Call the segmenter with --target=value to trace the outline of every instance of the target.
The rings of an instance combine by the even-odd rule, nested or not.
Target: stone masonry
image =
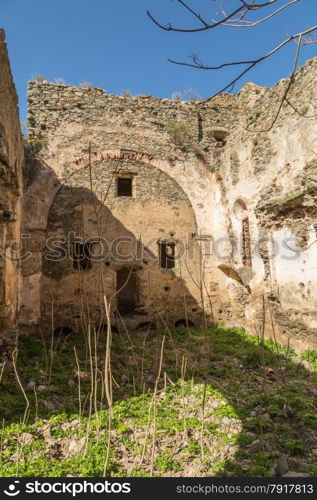
[[[21,226],[21,205],[22,183],[23,149],[17,105],[18,100],[11,73],[4,32],[0,29],[0,62],[1,66],[0,77],[0,249],[0,352],[8,340],[14,340],[19,304],[20,268],[17,251],[20,240]],[[4,334],[7,340],[4,341]]]
[[[37,327],[81,329],[90,324],[104,327],[109,320],[117,329],[124,321],[130,328],[141,328],[145,325],[184,324],[202,326],[213,321],[244,327],[254,334],[275,339],[300,351],[308,347],[317,348],[317,215],[316,210],[317,162],[317,59],[313,59],[298,70],[288,100],[276,115],[288,80],[283,80],[271,89],[247,83],[236,96],[222,94],[207,102],[181,102],[147,96],[119,97],[89,86],[81,88],[35,81],[29,82],[28,97],[29,138],[26,145],[25,184],[23,199],[23,228],[22,283],[16,299],[19,303],[19,323],[22,330],[35,331]],[[109,319],[105,315],[105,302],[111,306]]]

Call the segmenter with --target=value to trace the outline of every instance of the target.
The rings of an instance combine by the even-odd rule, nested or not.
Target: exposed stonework
[[[289,80],[283,80],[272,89],[248,84],[239,92],[240,114],[239,125],[231,129],[218,173],[221,178],[222,185],[213,184],[213,201],[221,206],[223,200],[225,206],[214,212],[211,224],[216,234],[226,237],[229,222],[236,238],[240,240],[240,249],[233,257],[228,256],[226,264],[238,272],[243,254],[242,224],[245,217],[249,218],[250,235],[252,244],[252,264],[253,278],[248,282],[252,296],[242,298],[244,318],[240,321],[234,308],[235,298],[239,296],[238,291],[232,288],[233,282],[218,273],[221,316],[225,322],[247,326],[260,334],[264,327],[266,334],[300,349],[307,345],[317,347],[317,306],[316,283],[317,277],[316,208],[316,195],[317,127],[316,123],[317,105],[316,81],[317,75],[317,59],[310,60],[297,72],[294,85],[288,98],[297,111],[285,104],[275,123],[277,109]],[[244,210],[236,210],[238,200],[243,200]],[[233,172],[233,165],[239,164],[239,175]],[[263,300],[265,307],[263,315]]]
[[[0,75],[0,249],[0,347],[14,336],[14,330],[17,324],[17,315],[19,303],[20,266],[17,258],[18,254],[21,228],[21,212],[20,208],[22,184],[23,150],[17,104],[18,100],[11,73],[4,32],[0,29],[0,64],[1,68]]]
[[[104,296],[112,302],[111,321],[118,326],[125,307],[130,316],[127,321],[134,328],[154,323],[175,324],[182,322],[198,325],[210,320],[243,326],[253,333],[269,336],[301,350],[308,346],[317,348],[317,219],[316,209],[317,173],[317,92],[316,87],[317,59],[312,59],[298,71],[288,99],[292,106],[284,105],[280,114],[276,114],[288,81],[284,79],[272,89],[246,84],[237,96],[221,95],[207,103],[195,102],[178,102],[146,96],[127,98],[107,94],[104,90],[35,82],[29,82],[29,137],[26,152],[23,234],[29,235],[24,239],[23,282],[20,291],[20,324],[34,329],[36,325],[75,328],[90,324],[105,325]],[[101,241],[113,247],[102,259],[94,258]],[[6,194],[6,198],[18,207],[18,200]],[[18,279],[17,267],[14,263],[14,281]],[[73,257],[77,251],[82,259],[81,263]],[[17,130],[15,121],[8,129]]]
[[[103,236],[128,235],[143,244],[151,240],[155,242],[146,264],[138,262],[139,288],[136,309],[152,318],[165,312],[168,322],[189,314],[188,318],[196,324],[204,309],[212,319],[245,326],[255,333],[263,332],[301,349],[307,344],[316,345],[316,297],[315,292],[317,252],[314,244],[316,217],[315,210],[316,120],[310,117],[316,110],[316,88],[317,60],[312,60],[298,71],[289,99],[299,112],[285,105],[272,128],[279,102],[288,81],[282,81],[272,89],[247,84],[237,96],[221,95],[208,103],[177,102],[145,96],[126,98],[106,94],[102,89],[86,89],[43,83],[29,82],[30,143],[36,152],[27,169],[30,180],[25,202],[25,231],[35,235],[39,245],[24,266],[24,291],[26,298],[22,310],[25,322],[36,323],[50,314],[53,295],[57,321],[68,323],[80,303],[82,291],[75,283],[79,277],[70,260],[60,263],[43,263],[45,237],[53,235],[64,235],[72,229],[84,239],[93,236],[98,226]],[[173,270],[159,270],[157,241],[170,235],[185,244],[186,258],[178,262]],[[94,292],[89,278],[90,315],[101,311],[100,266],[94,264],[86,276],[94,277]],[[116,197],[115,179],[120,173],[133,178],[133,198]],[[115,272],[123,264],[109,258],[106,269],[107,295],[115,290]],[[302,238],[296,244],[296,253],[287,247],[283,256],[284,239],[293,235]],[[108,227],[98,224],[92,215],[97,205],[109,223]],[[154,287],[145,292],[149,280],[148,265],[152,269]],[[276,257],[271,251],[275,244],[281,245]],[[192,304],[185,310],[181,297]]]
[[[110,298],[116,290],[116,273],[130,262],[123,263],[112,255],[102,264],[95,263],[86,273],[88,290],[85,277],[79,285],[78,274],[70,259],[57,263],[48,262],[41,258],[45,238],[55,235],[65,236],[72,231],[85,240],[98,235],[110,241],[119,237],[130,237],[131,241],[124,250],[132,254],[138,280],[135,314],[143,314],[140,323],[162,320],[171,324],[187,320],[196,325],[203,322],[200,284],[201,278],[201,244],[197,239],[209,233],[210,200],[206,196],[206,187],[210,186],[212,174],[208,172],[225,144],[226,126],[234,120],[232,109],[236,99],[231,96],[221,96],[211,104],[180,103],[150,97],[124,98],[108,95],[101,89],[87,89],[31,82],[29,92],[30,151],[38,150],[30,159],[27,166],[28,188],[25,200],[25,232],[33,235],[28,244],[30,249],[35,234],[39,245],[32,250],[32,257],[23,264],[24,284],[24,299],[21,311],[22,321],[28,324],[51,320],[53,302],[56,325],[71,324],[81,316],[82,295],[90,296],[90,318],[102,320],[103,292]],[[176,252],[185,254],[182,260],[176,259],[174,268],[168,270],[160,269],[159,256],[159,245],[172,239],[176,242]],[[116,179],[119,175],[133,177],[133,196],[119,198],[116,192]],[[204,297],[207,315],[211,314],[208,297]],[[131,248],[137,240],[139,244],[137,252]],[[108,223],[100,222],[96,216],[96,204],[98,215]],[[144,259],[138,258],[141,250],[146,254]],[[101,277],[105,271],[106,277],[103,282]]]

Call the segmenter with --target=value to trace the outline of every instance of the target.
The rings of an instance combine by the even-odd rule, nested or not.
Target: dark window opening
[[[12,214],[8,211],[4,211],[3,214],[3,219],[4,221],[8,221],[12,218]]]
[[[87,270],[91,268],[92,266],[90,255],[90,244],[83,242],[75,242],[74,244],[73,259],[73,267],[77,270]]]
[[[159,242],[159,251],[160,267],[163,269],[171,269],[175,267],[175,243],[173,242],[169,243],[165,242]]]
[[[244,218],[242,222],[242,253],[243,251],[242,259],[243,265],[247,266],[248,267],[252,267],[251,250],[250,235],[249,222],[248,218]]]
[[[128,196],[132,197],[132,178],[120,177],[118,177],[117,180],[117,196]]]

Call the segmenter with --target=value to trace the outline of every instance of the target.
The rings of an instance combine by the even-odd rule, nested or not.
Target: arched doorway
[[[121,269],[116,272],[116,280],[117,302],[117,309],[120,315],[126,315],[135,313],[136,308],[138,292],[137,275],[135,271],[131,268],[126,267]]]

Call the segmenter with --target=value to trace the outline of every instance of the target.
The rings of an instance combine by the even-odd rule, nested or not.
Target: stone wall
[[[30,82],[28,92],[30,137],[39,147],[43,146],[43,153],[46,163],[52,166],[58,177],[62,178],[65,173],[87,164],[89,142],[92,146],[92,159],[101,157],[128,156],[129,152],[145,156],[143,160],[161,169],[173,177],[186,192],[193,206],[203,233],[209,226],[211,205],[206,197],[206,183],[210,185],[212,176],[205,173],[213,169],[224,143],[226,128],[234,123],[236,119],[235,96],[221,95],[209,104],[190,102],[178,102],[146,96],[127,98],[107,94],[101,89],[89,89],[34,82]]]
[[[18,247],[20,239],[22,179],[23,155],[23,150],[17,104],[18,100],[12,77],[5,39],[4,31],[0,29],[0,64],[1,68],[0,75],[0,250],[0,343],[5,342],[1,337],[8,338],[16,326],[19,301],[18,295],[20,279],[20,271]]]
[[[49,229],[50,208],[60,187],[92,189],[97,201],[105,207],[124,229],[135,236],[140,233],[137,223],[155,213],[154,233],[161,228],[168,234],[171,227],[183,234],[183,228],[196,227],[193,238],[196,253],[187,276],[182,276],[186,292],[197,304],[192,308],[200,312],[204,309],[215,319],[234,325],[244,326],[254,333],[272,337],[301,349],[308,345],[316,346],[316,265],[317,259],[315,202],[316,170],[316,83],[317,62],[315,58],[299,70],[288,98],[290,104],[284,104],[281,113],[276,113],[289,80],[283,80],[272,89],[247,84],[237,96],[221,95],[207,103],[195,102],[177,102],[145,96],[126,98],[106,94],[102,89],[78,88],[46,83],[29,82],[30,159],[27,170],[28,188],[25,204],[25,229],[42,245]],[[34,262],[25,267],[24,296],[27,322],[36,322],[40,316],[43,248],[38,248]],[[117,169],[136,175],[136,201],[131,209],[130,201],[118,200],[110,188],[105,204],[101,199],[110,175]],[[165,212],[174,204],[179,213],[176,223],[172,224],[171,212]],[[86,205],[86,221],[92,208]],[[278,254],[272,251],[278,245]],[[291,241],[295,236],[301,240]]]
[[[204,306],[209,309],[208,297],[202,305],[200,288],[196,286],[201,274],[201,251],[199,241],[200,234],[206,235],[210,216],[210,202],[207,195],[212,177],[213,165],[225,143],[227,129],[223,126],[233,120],[234,98],[222,95],[211,105],[168,101],[150,97],[126,98],[106,95],[102,89],[86,89],[31,82],[29,92],[30,151],[30,157],[27,168],[28,188],[25,200],[25,232],[31,235],[28,247],[32,247],[32,257],[23,264],[24,275],[22,317],[25,323],[36,323],[51,314],[53,294],[55,307],[54,317],[57,323],[69,324],[77,317],[82,295],[89,295],[90,317],[98,317],[103,307],[101,290],[105,289],[110,297],[115,290],[115,272],[121,264],[109,261],[105,273],[107,283],[103,288],[99,278],[105,274],[96,263],[92,267],[87,291],[78,286],[78,275],[69,259],[57,265],[44,265],[41,257],[45,238],[68,233],[72,230],[86,238],[96,235],[98,223],[93,215],[92,192],[103,216],[111,226],[99,228],[102,236],[111,237],[130,235],[147,250],[147,242],[151,242],[150,254],[145,263],[138,262],[139,298],[139,310],[151,318],[164,316],[167,321],[172,324],[186,317],[197,326],[202,322]],[[186,257],[171,271],[160,270],[158,263],[158,239],[169,239],[171,234],[177,241],[177,248],[185,252]],[[134,177],[134,198],[116,197],[115,178],[119,172]],[[58,210],[58,228],[51,223]],[[81,209],[81,218],[75,220]],[[64,191],[66,186],[73,189]]]
[[[116,283],[116,272],[124,268],[130,268],[137,279],[136,307],[132,318],[134,326],[148,322],[162,320],[172,324],[187,317],[195,325],[201,324],[201,314],[196,298],[197,294],[189,272],[195,277],[199,271],[199,248],[192,235],[198,231],[194,213],[186,195],[172,179],[161,171],[137,162],[120,162],[120,171],[133,177],[134,197],[117,197],[115,177],[118,165],[100,161],[90,169],[84,168],[64,180],[50,208],[45,237],[50,242],[57,237],[64,258],[54,260],[54,243],[49,244],[49,249],[33,248],[32,256],[23,263],[25,283],[33,276],[38,264],[41,275],[38,288],[41,309],[23,306],[23,313],[32,316],[37,312],[36,320],[50,325],[53,313],[55,328],[66,326],[74,328],[84,322],[98,324],[104,321],[104,294],[115,303]],[[177,251],[190,257],[188,268],[176,260],[174,269],[166,270],[160,269],[158,240],[172,240],[176,242]],[[73,246],[76,237],[78,241],[89,242],[97,248],[92,252],[98,256],[89,269],[78,269],[73,260]],[[42,252],[42,260],[38,259],[38,252]]]
[[[277,112],[289,80],[283,80],[273,88],[264,88],[249,83],[239,92],[240,118],[238,126],[231,129],[217,174],[219,184],[214,184],[212,194],[214,206],[218,205],[219,209],[213,212],[211,225],[218,236],[231,238],[228,248],[224,248],[217,265],[219,270],[215,276],[219,292],[217,307],[220,313],[218,317],[227,323],[246,326],[260,335],[264,333],[300,350],[308,345],[317,347],[317,297],[316,293],[317,275],[316,211],[317,161],[317,88],[317,58],[305,64],[297,73],[294,83],[288,96],[289,104],[284,104],[278,117]],[[243,247],[242,226],[246,216],[249,220],[252,252],[252,267],[247,272],[242,260]]]

